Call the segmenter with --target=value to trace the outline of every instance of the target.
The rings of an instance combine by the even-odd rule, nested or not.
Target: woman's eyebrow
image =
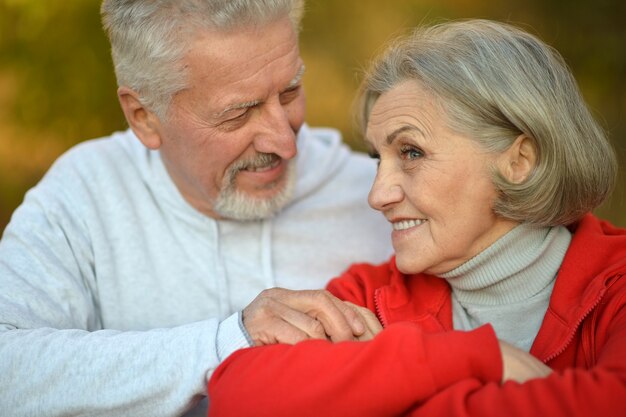
[[[424,136],[424,134],[422,130],[415,126],[411,125],[404,125],[395,130],[388,135],[386,139],[386,144],[391,145],[396,138],[401,134],[407,132],[415,132],[422,136]]]

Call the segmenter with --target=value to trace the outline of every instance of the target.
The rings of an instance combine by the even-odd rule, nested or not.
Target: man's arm
[[[87,225],[81,223],[85,217],[78,211],[78,204],[57,205],[57,199],[40,197],[43,192],[59,196],[63,191],[51,192],[48,185],[31,194],[15,214],[0,244],[0,353],[3,359],[0,370],[0,409],[11,411],[11,415],[57,415],[79,410],[93,414],[114,412],[118,415],[168,415],[180,413],[206,394],[207,378],[219,363],[236,349],[249,346],[239,314],[235,314],[223,321],[211,317],[183,326],[141,331],[106,330],[106,317],[102,316],[98,271],[103,267],[96,261]],[[333,328],[346,330],[355,318],[353,312],[321,291],[322,298],[335,309],[324,314],[324,307],[315,307],[321,297],[312,292],[303,298],[292,298],[289,291],[276,289],[265,293],[259,299],[277,294],[286,308],[278,313],[272,305],[260,308],[252,316],[271,340],[287,340],[289,333],[297,329],[284,326],[285,322],[276,327],[271,323],[281,314],[307,314],[292,309],[305,307],[317,317],[306,316],[318,330],[319,323],[326,322],[330,327],[321,334],[306,334],[307,338],[329,336],[335,340],[357,337],[350,331],[344,336],[335,334]],[[63,189],[76,190],[78,185],[69,184]],[[271,318],[269,324],[263,319],[264,315]],[[350,319],[343,314],[353,314]]]
[[[219,320],[211,319],[175,328],[137,331],[102,330],[92,251],[77,217],[57,215],[32,197],[16,213],[0,244],[0,370],[0,409],[13,416],[85,414],[94,415],[170,415],[181,413],[206,392],[207,373],[219,364],[217,341],[220,333]]]
[[[206,367],[219,363],[212,347],[207,345],[215,336],[217,324],[215,319],[177,328],[139,332],[122,332],[110,330],[91,332],[74,329],[61,330],[49,328],[27,330],[13,329],[0,332],[0,353],[3,359],[0,365],[0,408],[12,416],[108,415],[127,416],[145,415],[168,416],[180,414],[205,393]]]

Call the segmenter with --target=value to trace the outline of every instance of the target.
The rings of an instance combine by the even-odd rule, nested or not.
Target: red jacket
[[[521,383],[512,382],[500,383],[502,374],[501,356],[495,334],[489,325],[467,332],[452,330],[450,290],[445,280],[422,274],[407,276],[397,270],[393,261],[380,266],[356,265],[328,285],[329,290],[340,298],[365,306],[376,312],[385,328],[372,341],[336,343],[314,340],[292,345],[274,345],[240,350],[229,357],[215,372],[209,384],[210,416],[446,416],[626,416],[626,276],[626,232],[588,215],[578,224],[558,275],[547,313],[530,352],[555,370],[550,376]]]

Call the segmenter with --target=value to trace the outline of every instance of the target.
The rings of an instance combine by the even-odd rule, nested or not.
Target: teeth
[[[420,225],[426,221],[427,220],[405,220],[401,221],[392,223],[393,229],[394,230],[404,230]]]
[[[280,162],[281,161],[277,159],[277,160],[273,162],[270,164],[262,166],[251,166],[245,169],[248,171],[251,172],[261,172],[269,170],[275,168]]]

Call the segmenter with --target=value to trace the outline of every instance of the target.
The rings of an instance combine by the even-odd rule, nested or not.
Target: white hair
[[[378,98],[404,80],[412,80],[431,91],[441,103],[452,129],[477,141],[483,148],[493,152],[503,152],[522,134],[532,139],[537,151],[537,164],[529,177],[521,184],[509,183],[499,172],[494,172],[494,182],[499,192],[494,209],[497,214],[510,219],[542,225],[570,224],[598,205],[611,193],[616,179],[617,165],[615,154],[603,131],[592,116],[568,67],[558,52],[531,34],[508,24],[484,20],[454,21],[416,29],[412,34],[392,43],[372,65],[361,86],[357,121],[364,134],[371,109]]]
[[[304,0],[103,0],[101,7],[102,22],[111,43],[113,59],[118,85],[130,88],[138,93],[142,103],[161,118],[165,117],[173,95],[187,86],[187,73],[180,63],[185,51],[185,47],[197,30],[216,30],[227,31],[246,26],[263,25],[288,16],[298,33],[304,7]]]

